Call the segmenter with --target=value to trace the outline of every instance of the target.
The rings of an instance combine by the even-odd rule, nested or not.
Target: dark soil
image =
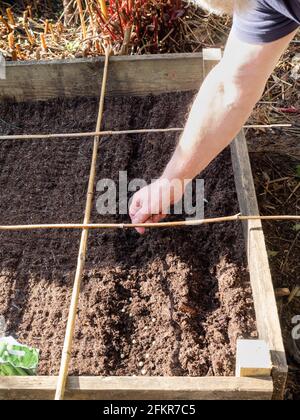
[[[248,133],[248,140],[252,166],[261,214],[289,214],[294,215],[299,214],[300,189],[295,190],[300,181],[297,171],[297,167],[300,163],[299,137],[285,133],[272,133],[255,135]],[[263,226],[268,250],[270,257],[270,263],[273,281],[275,288],[289,288],[291,292],[295,287],[300,285],[299,277],[300,267],[300,232],[296,227],[296,222],[281,222],[271,223],[265,222]],[[292,338],[292,330],[296,325],[292,323],[293,318],[300,315],[300,298],[296,298],[289,304],[286,298],[278,298],[278,306],[290,371],[286,395],[287,399],[300,400],[300,341],[294,342]]]
[[[87,263],[84,274],[75,335],[70,373],[84,375],[234,375],[235,347],[237,337],[256,337],[256,330],[252,298],[245,261],[245,251],[240,224],[224,224],[193,228],[153,230],[142,236],[133,231],[99,231],[90,233]],[[73,279],[76,266],[80,232],[54,231],[52,232],[0,233],[0,312],[8,321],[7,332],[23,342],[41,349],[40,374],[58,374]],[[92,143],[91,139],[65,140],[52,141],[0,142],[0,196],[1,224],[64,222],[81,222],[83,217]],[[178,135],[170,134],[102,138],[97,169],[97,180],[107,177],[117,180],[119,170],[127,170],[129,179],[141,177],[149,181],[159,175],[175,147]],[[40,104],[0,104],[0,131],[6,133],[60,132],[94,130],[97,101],[80,99],[76,101],[56,101]],[[107,101],[104,119],[106,129],[156,128],[183,125],[192,94],[175,94],[158,97],[111,99]],[[209,202],[206,208],[206,217],[236,214],[238,209],[229,151],[225,150],[201,176],[205,179],[206,197]],[[128,221],[127,216],[101,216],[97,214],[94,202],[93,222]]]
[[[32,0],[15,0],[12,2],[6,1],[7,4],[12,3],[12,5],[17,12],[21,11],[22,12],[27,6],[31,6],[32,12],[35,17],[42,17],[50,19],[59,17],[63,11],[63,0],[52,0],[51,1],[35,0],[33,3]]]

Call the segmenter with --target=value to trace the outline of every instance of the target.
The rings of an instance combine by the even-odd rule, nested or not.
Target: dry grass
[[[181,0],[109,0],[60,0],[56,1],[44,0],[19,0],[14,2],[14,8],[2,1],[0,8],[0,50],[8,60],[47,60],[86,57],[102,55],[106,44],[111,43],[114,55],[127,54],[142,54],[196,52],[205,47],[224,47],[231,25],[231,19],[208,14]],[[300,135],[300,127],[296,124],[300,114],[300,60],[295,62],[295,57],[299,50],[300,36],[290,46],[269,81],[263,97],[253,113],[250,122],[252,124],[263,124],[290,123],[294,125],[292,129],[296,136]],[[299,67],[299,80],[295,80],[295,76]]]
[[[60,16],[55,14],[48,6],[46,1],[42,14],[39,8],[28,6],[23,10],[21,6],[9,7],[4,3],[0,11],[0,51],[10,60],[52,59],[96,56],[103,53],[104,45],[109,42],[113,48],[114,54],[139,54],[156,53],[195,52],[206,46],[217,45],[223,45],[226,39],[230,25],[230,18],[217,18],[202,11],[180,0],[110,0],[108,7],[102,0],[73,0],[70,8],[66,8]]]
[[[300,135],[300,127],[298,124],[300,112],[300,56],[297,60],[297,54],[299,54],[300,37],[298,36],[290,45],[288,49],[283,56],[269,80],[262,98],[251,117],[251,123],[272,124],[280,122],[292,123],[295,126],[291,129],[296,135]]]

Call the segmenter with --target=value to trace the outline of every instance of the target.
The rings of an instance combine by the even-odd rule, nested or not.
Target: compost
[[[70,371],[73,375],[86,375],[121,376],[125,375],[180,376],[233,375],[235,366],[235,346],[237,338],[256,338],[256,329],[253,302],[245,258],[246,253],[240,222],[231,224],[205,225],[199,227],[151,230],[141,237],[133,230],[90,231],[88,247],[88,257],[83,279]],[[15,336],[18,340],[41,350],[40,375],[58,374],[72,287],[77,261],[80,231],[36,231],[32,232],[8,232],[0,234],[0,313],[7,321],[7,333]],[[82,222],[83,217],[93,142],[89,138],[72,140],[24,141],[0,141],[0,198],[1,224],[64,223]],[[119,171],[128,171],[128,179],[143,178],[148,182],[159,176],[176,146],[178,134],[170,133],[105,137],[101,139],[96,179],[110,178],[119,181]],[[0,129],[3,134],[94,131],[97,111],[97,100],[79,98],[75,100],[56,100],[40,103],[4,103],[0,105]],[[178,127],[183,125],[193,96],[192,92],[157,96],[108,98],[106,102],[103,128],[107,130]],[[206,217],[231,215],[239,212],[229,150],[225,150],[199,177],[205,179]],[[99,216],[94,201],[92,220],[96,223],[129,221],[127,216]]]

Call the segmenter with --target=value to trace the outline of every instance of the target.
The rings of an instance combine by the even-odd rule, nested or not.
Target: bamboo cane
[[[44,35],[48,35],[49,31],[49,24],[50,26],[49,21],[48,19],[45,20],[44,29]]]
[[[33,6],[29,5],[27,7],[28,14],[30,19],[33,19],[32,7]]]
[[[24,24],[24,29],[26,33],[29,43],[33,46],[35,43],[35,38],[34,36],[30,31],[28,24]]]
[[[249,129],[260,129],[267,128],[265,129],[280,128],[290,128],[294,126],[291,124],[250,124],[248,125],[244,125],[244,127],[242,128]]]
[[[29,14],[28,10],[27,10],[23,12],[23,24],[26,24],[28,20],[28,16]]]
[[[64,11],[61,17],[63,17],[65,26],[69,26],[72,20],[74,12],[73,5],[73,0],[63,0],[63,3]]]
[[[8,42],[10,50],[12,50],[13,51],[15,47],[15,41],[14,32],[10,32],[10,34],[8,36]]]
[[[8,32],[9,34],[12,30],[12,29],[8,22],[6,20],[1,14],[0,17],[0,21],[6,28],[6,29]]]
[[[41,230],[60,230],[64,229],[69,230],[86,230],[109,229],[120,229],[149,228],[165,228],[182,227],[195,226],[204,224],[223,223],[235,221],[247,221],[251,220],[272,221],[296,221],[300,220],[300,216],[294,215],[262,216],[258,215],[248,216],[239,215],[239,214],[237,215],[213,218],[189,220],[170,222],[146,223],[133,224],[129,223],[112,223],[92,224],[88,223],[78,224],[44,224],[22,225],[0,225],[0,231],[18,231]]]
[[[106,136],[121,135],[146,134],[157,133],[162,133],[181,132],[185,129],[181,128],[167,128],[165,129],[148,129],[126,130],[119,130],[111,131],[113,130],[92,132],[72,133],[34,134],[22,135],[4,135],[0,136],[0,140],[35,140],[40,139],[47,140],[51,139],[68,138],[78,138],[99,136],[100,137]],[[253,129],[262,128],[291,128],[293,124],[283,124],[281,125],[254,125],[256,126],[249,125],[244,126],[244,128],[255,128]]]
[[[81,0],[76,0],[78,8],[80,19],[82,31],[83,39],[85,40],[87,36],[87,33],[85,21],[83,10]]]
[[[64,396],[71,354],[72,343],[74,334],[76,317],[79,298],[82,275],[85,266],[87,246],[88,234],[88,229],[84,229],[82,232],[78,260],[71,301],[64,344],[63,349],[59,375],[56,389],[55,400],[62,400]],[[96,168],[99,142],[99,136],[95,136],[94,141],[93,153],[88,188],[86,205],[84,221],[83,225],[88,225],[90,221],[91,215]],[[110,47],[107,47],[105,53],[105,65],[104,69],[97,122],[96,128],[96,132],[100,131],[103,115],[105,94],[108,75],[108,67],[110,51]]]
[[[40,33],[40,40],[42,49],[45,53],[47,50],[47,45],[45,35],[43,32],[41,35]]]
[[[53,24],[51,23],[49,23],[49,28],[51,35],[52,41],[56,43],[57,41],[57,37],[54,31]]]
[[[8,135],[0,136],[0,140],[31,140],[42,139],[47,140],[51,139],[68,138],[78,138],[99,136],[100,137],[107,136],[120,135],[141,134],[154,133],[158,133],[179,132],[184,130],[181,128],[168,128],[166,129],[147,129],[133,130],[111,131],[88,132],[78,133],[71,133],[63,134],[65,133],[51,134],[45,134],[23,135]]]
[[[108,14],[106,2],[105,0],[98,0],[101,10],[103,17],[105,20],[106,22],[108,18]]]
[[[11,8],[7,8],[6,11],[9,23],[14,26],[16,24],[13,13]]]

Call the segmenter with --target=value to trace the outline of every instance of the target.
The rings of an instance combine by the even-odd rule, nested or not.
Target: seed
[[[129,313],[129,317],[132,317],[134,315],[131,313]]]
[[[150,355],[147,353],[145,356],[146,359],[149,359]]]
[[[138,365],[140,366],[138,367],[143,367],[144,365],[145,364],[141,361],[141,363],[140,361]]]
[[[144,369],[141,371],[142,375],[146,375],[147,372],[146,369]]]
[[[133,298],[132,300],[132,296],[131,298],[130,296],[129,301],[132,302]]]
[[[125,313],[125,308],[124,308],[120,311],[123,313]]]
[[[133,344],[136,344],[136,340],[134,338],[132,341]]]
[[[152,318],[152,322],[155,323],[156,322],[156,318]]]
[[[122,353],[121,356],[122,360],[123,359],[125,358],[125,354]]]
[[[154,346],[156,343],[155,339],[152,343]]]

